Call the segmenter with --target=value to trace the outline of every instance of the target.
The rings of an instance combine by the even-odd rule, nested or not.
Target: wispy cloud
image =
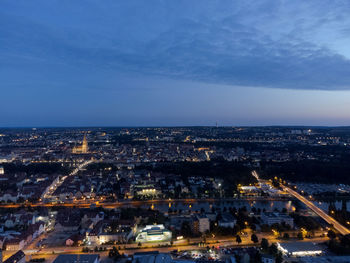
[[[3,1],[0,16],[0,74],[4,74],[4,69],[12,69],[13,74],[29,68],[33,71],[48,66],[46,77],[50,79],[50,68],[53,75],[65,65],[73,70],[113,70],[117,72],[135,72],[151,76],[159,75],[171,78],[232,85],[278,88],[338,90],[350,89],[350,61],[343,49],[336,44],[350,40],[346,34],[350,27],[350,20],[345,15],[349,8],[348,1],[293,1],[293,4],[285,1],[179,1],[175,2],[162,0],[148,1],[104,1],[88,0],[78,4],[73,1],[38,1]],[[327,36],[327,31],[334,37],[334,41]]]

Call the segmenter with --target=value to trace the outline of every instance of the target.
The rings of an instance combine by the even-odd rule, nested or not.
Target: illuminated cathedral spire
[[[88,144],[87,139],[85,134],[83,140],[83,141],[81,146],[77,146],[73,148],[72,153],[79,154],[84,154],[88,153]]]
[[[82,142],[81,151],[83,153],[87,153],[88,151],[88,143],[86,137],[86,135],[84,135],[83,144]]]

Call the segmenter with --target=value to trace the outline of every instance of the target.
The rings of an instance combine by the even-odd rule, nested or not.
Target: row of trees
[[[327,162],[322,160],[307,160],[291,161],[279,163],[273,162],[262,162],[261,164],[260,175],[268,179],[276,176],[285,180],[296,182],[308,182],[329,183],[329,178],[332,178],[332,183],[338,183],[349,184],[350,182],[349,176],[350,172],[350,164],[346,158],[346,160],[339,157],[340,159]]]
[[[242,164],[235,162],[231,162],[219,159],[215,160],[202,162],[186,162],[166,163],[158,164],[154,166],[149,165],[142,168],[152,171],[159,172],[167,174],[172,174],[181,175],[182,179],[185,183],[188,183],[187,178],[193,176],[207,177],[222,178],[225,182],[223,185],[223,189],[225,193],[228,197],[232,197],[232,189],[236,189],[237,182],[244,184],[254,183],[257,181],[251,175],[251,169],[247,167]],[[189,183],[188,187],[190,187]]]

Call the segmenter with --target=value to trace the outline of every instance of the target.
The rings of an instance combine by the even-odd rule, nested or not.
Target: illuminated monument
[[[159,241],[157,242],[171,241],[172,236],[172,232],[166,229],[165,229],[164,225],[160,224],[161,225],[147,225],[144,228],[140,230],[136,236],[136,242],[152,242]]]
[[[86,137],[86,135],[84,135],[84,137],[83,142],[81,146],[75,146],[72,151],[72,153],[77,154],[84,154],[88,153],[88,143]]]

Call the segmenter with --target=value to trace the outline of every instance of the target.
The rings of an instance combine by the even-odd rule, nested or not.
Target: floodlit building
[[[147,187],[142,189],[141,189],[137,191],[137,195],[139,196],[148,197],[152,196],[154,197],[160,195],[161,191],[160,191],[157,189],[153,187]]]
[[[293,242],[289,243],[281,243],[283,244],[277,243],[278,250],[279,249],[284,255],[293,256],[299,256],[297,257],[304,256],[313,256],[322,254],[322,249],[316,244],[312,242]]]
[[[164,225],[160,224],[161,225],[148,225],[144,228],[139,231],[136,235],[136,242],[156,242],[154,241],[162,242],[171,241],[172,236],[172,232],[166,229],[165,229]]]
[[[83,142],[81,146],[75,146],[72,151],[72,153],[77,154],[84,154],[88,153],[88,143],[85,135],[83,141]]]
[[[248,196],[260,196],[261,194],[261,189],[257,188],[259,187],[253,186],[239,186],[238,188],[241,195]]]

